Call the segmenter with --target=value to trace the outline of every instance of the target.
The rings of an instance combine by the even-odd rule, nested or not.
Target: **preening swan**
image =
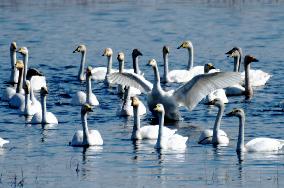
[[[204,74],[204,67],[202,66],[193,66],[194,60],[194,50],[191,41],[185,41],[176,49],[184,48],[188,50],[189,57],[188,61],[188,65],[187,70],[173,70],[168,73],[168,78],[170,82],[175,82],[179,83],[183,82],[187,82],[197,75],[202,74]],[[167,50],[163,50],[163,53],[167,53],[163,56],[165,56],[165,61],[169,61],[166,59],[168,59]]]
[[[92,67],[90,66],[88,66],[86,70],[86,93],[85,93],[82,91],[78,91],[72,98],[71,104],[74,105],[81,105],[87,103],[93,106],[99,105],[99,102],[94,94],[93,95],[91,84],[92,71]]]
[[[131,100],[132,100],[131,105],[133,108],[134,119],[134,123],[132,133],[131,140],[151,139],[157,139],[158,137],[159,125],[151,125],[140,127],[140,116],[139,118],[140,111],[140,107],[141,103],[138,97],[132,97]],[[163,127],[163,136],[168,138],[169,137],[173,135],[174,135],[177,130],[178,129],[173,129],[173,130],[166,127]]]
[[[213,129],[207,129],[202,132],[199,138],[198,144],[206,144],[223,145],[228,145],[229,143],[229,139],[227,135],[224,131],[220,129],[221,122],[224,111],[224,104],[221,100],[217,99],[216,99],[211,102],[219,109]]]
[[[16,62],[16,51],[17,47],[16,42],[12,42],[10,46],[10,51],[11,67],[11,73],[9,82],[13,84],[16,83],[17,83],[18,79],[18,75],[19,75],[18,71],[15,66]]]
[[[153,109],[157,112],[159,119],[159,128],[157,141],[155,147],[157,149],[185,149],[186,147],[186,142],[188,139],[188,137],[184,137],[180,135],[176,134],[174,134],[168,137],[164,136],[164,120],[165,110],[163,104],[157,104],[155,108]]]
[[[32,89],[36,91],[40,90],[42,86],[43,87],[46,87],[46,81],[45,76],[33,76],[31,80],[30,79]],[[19,53],[23,56],[24,68],[23,81],[25,84],[28,69],[28,65],[29,53],[27,48],[26,47],[22,47],[17,50],[18,54]],[[36,70],[36,71],[40,72],[37,70]]]
[[[133,116],[133,108],[131,104],[130,95],[130,88],[129,86],[125,86],[125,92],[123,98],[123,102],[122,104],[118,109],[116,114],[120,116]],[[139,106],[139,111],[138,115],[142,115],[146,114],[146,108],[142,102],[141,103]]]
[[[46,105],[46,97],[48,93],[48,91],[46,87],[42,87],[40,91],[41,101],[41,108],[42,106],[41,112],[38,112],[34,114],[30,122],[28,123],[35,124],[58,124],[58,121],[55,115],[51,112],[47,112]]]
[[[9,140],[6,140],[0,137],[0,148],[4,146],[2,145],[9,143]]]
[[[249,69],[250,79],[250,83],[252,87],[262,86],[266,84],[266,82],[270,79],[271,75],[261,70],[257,70]],[[242,49],[238,47],[234,47],[234,48],[227,52],[226,51],[226,55],[228,55],[228,57],[233,57],[234,59],[234,71],[240,71],[240,67],[242,54]],[[242,71],[242,79],[245,80],[246,69],[243,73]]]
[[[192,110],[204,97],[214,90],[229,86],[239,82],[240,80],[240,74],[232,72],[223,72],[208,74],[199,75],[195,77],[190,81],[186,83],[174,91],[167,92],[162,89],[160,83],[160,78],[157,64],[155,60],[151,59],[149,63],[154,70],[155,80],[153,85],[148,81],[136,75],[138,74],[124,73],[114,73],[109,76],[110,83],[122,84],[138,88],[142,91],[147,93],[147,99],[149,110],[156,116],[156,112],[152,109],[154,109],[157,103],[162,103],[166,111],[164,116],[168,119],[173,120],[181,120],[180,114],[178,108],[180,106],[186,106],[188,110]]]
[[[250,141],[246,144],[244,144],[244,135],[245,117],[245,113],[243,110],[243,109],[236,108],[226,115],[231,116],[235,116],[239,118],[239,130],[237,146],[236,151],[239,152],[267,152],[281,150],[284,145],[284,140],[270,138],[262,137],[256,138]]]
[[[222,100],[220,101],[223,103],[228,103],[229,101],[227,97],[224,89],[218,89],[212,92],[208,95],[206,97],[204,102],[206,103],[204,104],[210,104],[216,99]],[[212,65],[214,64],[209,63],[204,65],[204,72],[205,74],[217,72],[221,72],[219,70],[215,69],[216,68]]]
[[[81,118],[83,130],[78,130],[74,135],[71,142],[70,143],[71,146],[77,147],[92,146],[99,145],[103,145],[103,140],[100,133],[96,130],[89,130],[87,123],[87,115],[88,113],[93,111],[91,106],[88,104],[83,104],[81,110]]]

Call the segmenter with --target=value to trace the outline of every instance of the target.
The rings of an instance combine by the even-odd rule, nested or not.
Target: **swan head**
[[[184,48],[188,49],[192,49],[193,47],[192,42],[188,40],[189,41],[183,41],[182,44],[176,49]]]
[[[243,117],[245,114],[244,110],[239,108],[234,108],[230,113],[226,114],[227,116],[231,117],[232,116]]]
[[[153,67],[157,66],[156,60],[155,59],[151,59],[148,61],[148,65],[152,66]]]
[[[24,67],[24,64],[22,60],[17,60],[16,63],[15,67],[20,70],[21,69],[25,68]]]
[[[231,50],[225,53],[227,56],[228,57],[234,57],[232,58],[236,57],[240,57],[242,54],[242,49],[238,47],[233,47]]]
[[[207,63],[209,64],[205,64],[204,67],[204,73],[208,73],[210,70],[215,69],[214,65],[211,63]]]
[[[167,46],[163,46],[163,54],[169,54],[169,47]]]
[[[43,86],[42,88],[41,86],[40,95],[44,96],[48,94],[48,91],[47,87]]]
[[[93,110],[91,106],[92,105],[87,104],[83,104],[81,109],[81,113],[84,114],[88,113],[89,112],[93,112]]]
[[[28,55],[28,49],[25,47],[21,47],[16,51],[22,55]]]
[[[134,96],[132,97],[131,98],[131,106],[136,107],[138,107],[140,103],[140,101],[138,97]]]
[[[244,64],[246,65],[251,63],[252,62],[256,62],[260,61],[253,56],[251,55],[246,55],[244,59]]]
[[[124,57],[125,57],[123,52],[119,52],[117,58],[118,61],[124,61]]]
[[[132,57],[136,58],[136,57],[140,56],[144,56],[143,55],[138,49],[133,49],[132,53]]]
[[[163,104],[159,104],[161,103],[157,104],[153,110],[157,112],[161,113],[165,111],[164,108]]]
[[[86,74],[87,76],[91,76],[92,74],[92,67],[90,66],[89,65],[86,69]]]
[[[16,51],[17,47],[16,43],[17,42],[13,41],[10,46],[10,51]]]
[[[30,81],[28,80],[27,79],[23,87],[23,88],[26,94],[29,94],[30,92]]]
[[[224,104],[219,98],[215,98],[212,102],[212,104],[218,107],[224,106]]]
[[[84,51],[85,53],[87,49],[85,45],[81,44],[72,52],[74,53],[79,52],[83,53]]]
[[[104,52],[103,52],[102,56],[107,56],[108,57],[112,56],[113,52],[111,48],[105,48]]]
[[[27,75],[26,76],[29,81],[32,77],[33,76],[43,76],[45,75],[38,70],[33,68],[32,68],[27,71]]]

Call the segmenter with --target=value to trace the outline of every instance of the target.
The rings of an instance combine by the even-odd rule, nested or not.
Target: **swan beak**
[[[176,48],[178,49],[182,48],[182,46],[181,44],[179,47]]]
[[[254,57],[253,62],[259,62],[259,60],[255,58]]]
[[[234,111],[232,111],[228,113],[227,112],[226,116],[230,117],[234,115]]]
[[[77,50],[77,49],[72,52],[74,53],[79,52]]]

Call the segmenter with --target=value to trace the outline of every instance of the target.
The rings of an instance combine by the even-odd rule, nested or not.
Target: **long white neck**
[[[220,127],[221,121],[224,111],[224,105],[220,104],[222,105],[217,107],[219,107],[219,109],[215,122],[213,130],[213,134],[212,143],[214,144],[218,144],[218,135]]]
[[[86,96],[86,101],[89,105],[90,103],[90,101],[92,93],[91,80],[91,76],[87,74],[86,83],[86,93],[87,91]]]
[[[41,100],[42,114],[42,124],[47,124],[47,117],[46,102],[46,95],[41,95]]]
[[[239,117],[239,130],[238,139],[236,151],[245,151],[244,140],[244,130],[245,118],[243,115]]]
[[[90,145],[89,130],[88,131],[87,118],[87,113],[82,114],[81,112],[81,116],[83,131],[83,145],[87,146]]]
[[[155,80],[154,85],[160,86],[160,77],[158,67],[156,64],[154,67],[153,65],[154,75],[154,80],[155,78],[154,82]]]
[[[139,110],[138,106],[133,106],[134,123],[134,126],[133,127],[131,139],[134,140],[141,139],[140,130],[140,121]]]
[[[32,86],[30,86],[30,100],[34,103],[35,102],[35,98],[34,93]],[[32,85],[31,83],[30,85]]]
[[[240,59],[241,57],[240,56],[236,56],[235,58],[234,56],[234,72],[239,72],[240,66]]]
[[[16,58],[16,52],[15,50],[11,51],[10,49],[11,68],[10,82],[15,83],[16,83],[18,78],[17,75],[18,70],[15,68]]]
[[[107,72],[106,75],[109,75],[111,73],[112,69],[112,54],[111,56],[107,56],[108,60],[107,68]]]
[[[24,64],[24,69],[23,80],[24,84],[26,82],[26,78],[28,67],[28,58],[29,58],[27,53],[26,55],[25,53],[23,62]]]
[[[139,74],[140,74],[140,72],[138,62],[138,56],[135,56],[137,57],[132,56],[133,61],[133,65],[134,73]]]
[[[78,74],[78,76],[77,76],[80,81],[85,80],[84,73],[84,69],[85,65],[86,53],[88,52],[84,51],[83,50],[81,58],[81,62]]]
[[[23,86],[23,69],[19,69],[18,83],[17,84],[16,93],[20,93],[21,90]]]
[[[119,73],[123,73],[124,69],[124,60],[119,60]]]
[[[164,76],[162,81],[165,83],[168,83],[169,82],[168,77],[169,68],[168,67],[168,53],[163,53],[164,67]]]
[[[28,93],[25,93],[25,106],[24,113],[25,115],[29,115],[28,112],[29,112],[31,107],[30,106],[29,100],[30,96],[30,95],[29,91]]]
[[[188,49],[189,58],[188,61],[188,70],[190,70],[193,66],[194,60],[194,56],[193,55],[194,51],[193,47],[189,48]]]
[[[163,131],[164,121],[164,117],[165,113],[164,112],[160,112],[158,113],[159,121],[159,128],[157,141],[156,146],[158,148],[162,148],[163,138]]]
[[[250,82],[250,72],[249,74],[250,69],[250,65],[249,63],[245,63],[245,95],[247,99],[251,98],[253,94],[253,90]]]

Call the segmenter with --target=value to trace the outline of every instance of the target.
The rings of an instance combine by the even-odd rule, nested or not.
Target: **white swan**
[[[207,129],[202,132],[199,138],[198,144],[208,144],[223,145],[225,146],[229,144],[229,139],[227,135],[224,131],[220,129],[220,126],[222,118],[224,111],[224,104],[221,100],[217,99],[211,102],[219,109],[215,122],[213,130],[211,129]]]
[[[125,92],[123,97],[123,101],[122,105],[118,108],[116,114],[119,116],[131,116],[135,115],[133,113],[133,108],[131,104],[130,95],[130,88],[129,86],[125,86]],[[137,114],[142,115],[146,114],[146,109],[145,105],[141,102],[141,104],[139,106],[139,113]]]
[[[188,65],[187,70],[173,70],[168,73],[168,76],[167,76],[170,82],[175,82],[179,83],[183,82],[187,82],[193,78],[194,77],[200,74],[204,74],[204,67],[202,66],[193,66],[194,60],[194,50],[191,41],[184,41],[177,49],[183,48],[188,49],[189,58],[188,61]],[[168,61],[168,53],[167,53],[163,56],[165,56],[165,61]],[[167,51],[163,50],[163,54],[164,53]]]
[[[251,69],[249,70],[250,78],[250,83],[252,87],[262,86],[266,84],[266,82],[270,79],[271,75],[261,70],[255,70]],[[242,52],[241,48],[237,47],[234,47],[234,48],[227,52],[228,57],[233,57],[234,59],[234,71],[238,71],[239,73],[240,68],[242,53]],[[245,71],[244,71],[241,73],[243,81],[244,80],[245,80]]]
[[[19,73],[17,87],[15,93],[11,98],[9,101],[9,106],[12,108],[16,108],[16,109],[20,108],[24,108],[24,104],[25,98],[23,93],[21,92],[23,87],[23,80],[22,82],[24,69],[24,64],[22,60],[17,60],[15,67],[19,70]]]
[[[93,106],[95,106],[99,105],[99,102],[96,97],[94,93],[93,95],[91,84],[92,68],[93,67],[88,66],[86,70],[86,78],[87,76],[86,85],[86,93],[82,91],[78,91],[72,98],[71,104],[74,105],[81,105],[87,103]]]
[[[239,132],[237,146],[236,151],[239,152],[264,152],[277,151],[281,149],[284,145],[284,140],[270,138],[262,137],[256,138],[244,144],[244,136],[245,116],[245,112],[241,109],[236,108],[226,115],[231,116],[235,116],[239,118]]]
[[[159,128],[157,141],[155,147],[157,149],[174,149],[172,150],[179,149],[185,149],[186,147],[186,143],[188,139],[188,137],[184,137],[180,135],[176,134],[174,134],[168,137],[164,136],[164,122],[165,110],[163,104],[157,104],[155,108],[153,109],[157,112],[159,119]]]
[[[155,116],[157,112],[153,111],[157,103],[162,103],[166,109],[165,116],[167,119],[174,120],[181,120],[180,114],[178,108],[180,106],[186,106],[190,110],[194,109],[194,108],[199,102],[203,98],[211,92],[217,89],[223,88],[239,82],[240,80],[240,74],[232,72],[224,72],[208,74],[199,75],[195,77],[190,81],[186,83],[174,91],[167,92],[162,89],[160,83],[160,78],[158,69],[156,61],[152,58],[148,63],[153,67],[155,77],[154,86],[148,81],[136,75],[138,74],[124,73],[114,73],[109,76],[109,81],[112,83],[122,84],[138,88],[142,91],[147,93],[147,100],[149,109]]]
[[[46,80],[45,76],[33,76],[31,79],[31,85],[33,90],[37,91],[41,89],[41,87],[46,87]],[[26,77],[28,69],[28,65],[29,55],[28,49],[26,47],[22,47],[17,50],[18,54],[19,53],[23,56],[24,68],[23,80],[24,84],[26,80]]]
[[[9,140],[6,140],[0,137],[0,148],[4,146],[2,145],[9,143]]]
[[[9,82],[12,83],[17,83],[18,79],[18,75],[19,75],[18,71],[15,66],[16,62],[16,51],[17,47],[16,42],[12,42],[10,46],[10,51],[11,67],[11,71],[10,78]]]
[[[38,112],[34,114],[30,122],[28,123],[35,124],[44,124],[42,125],[49,124],[58,124],[58,121],[55,115],[51,112],[47,112],[46,105],[46,97],[48,93],[48,91],[46,87],[42,87],[40,91],[41,101],[41,108],[42,106],[41,112]]]
[[[125,57],[123,52],[119,52],[117,58],[117,59],[119,63],[119,73],[127,72],[130,73],[134,73],[134,69],[124,69],[124,57]],[[130,87],[128,92],[129,92],[130,97],[131,96],[140,95],[141,93],[141,91],[133,87]],[[120,84],[119,83],[117,90],[118,88],[118,94],[121,94],[125,92],[124,90],[125,86]]]
[[[107,58],[107,70],[105,76],[104,81],[106,85],[109,85],[108,76],[113,72],[118,72],[118,70],[112,68],[112,58],[113,52],[111,48],[106,48],[103,53],[102,56],[106,56]]]
[[[131,101],[132,99],[131,105],[133,108],[134,119],[134,123],[132,133],[131,140],[151,139],[157,139],[158,137],[159,125],[151,125],[140,127],[140,116],[139,118],[140,111],[140,107],[141,103],[138,97],[132,97]],[[178,129],[173,129],[173,130],[166,127],[163,127],[163,136],[168,138],[169,137],[173,135],[174,135],[177,130]]]
[[[83,104],[81,110],[81,118],[83,130],[78,130],[74,135],[71,142],[70,143],[71,146],[78,147],[90,146],[99,145],[103,145],[103,140],[99,131],[95,130],[90,130],[88,129],[87,120],[87,115],[88,113],[93,111],[91,106],[88,104]]]
[[[205,104],[210,104],[216,99],[222,100],[221,101],[221,102],[226,103],[230,102],[229,101],[227,97],[224,89],[218,89],[212,92],[208,95],[206,96],[205,101],[204,99]],[[211,73],[220,72],[220,70],[214,68],[216,67],[212,66],[214,65],[210,63],[204,65],[204,73],[206,74]]]

